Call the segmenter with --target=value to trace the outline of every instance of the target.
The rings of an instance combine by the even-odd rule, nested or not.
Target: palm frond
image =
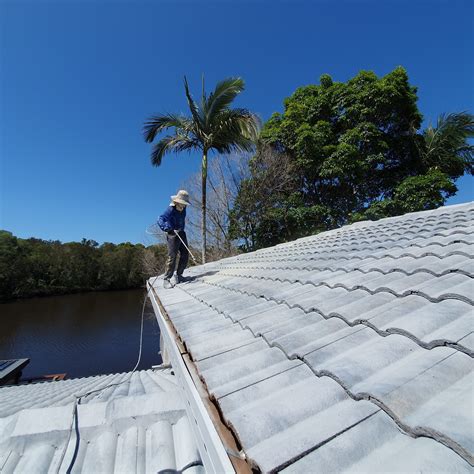
[[[253,150],[261,127],[261,121],[256,115],[243,108],[230,109],[229,106],[233,99],[244,87],[244,81],[239,78],[229,78],[219,82],[211,96],[206,97],[203,79],[203,89],[200,108],[191,95],[186,77],[184,77],[184,84],[186,97],[192,116],[188,117],[181,115],[169,114],[153,116],[145,123],[143,131],[146,142],[153,142],[159,133],[170,128],[175,128],[174,133],[164,137],[154,145],[151,156],[152,165],[160,166],[164,155],[173,151],[177,152],[194,148],[205,150],[215,149],[218,153],[229,153],[233,151],[246,152]]]
[[[202,83],[201,102],[201,112],[204,117],[206,116],[207,98],[205,90],[205,81],[204,74],[202,74]]]
[[[246,138],[256,141],[258,137],[261,126],[261,121],[259,117],[246,109],[239,108],[241,109],[229,109],[220,113],[213,128],[213,133],[216,137],[227,130],[233,133],[240,133]]]
[[[231,77],[223,80],[218,83],[206,102],[206,117],[209,124],[212,121],[214,116],[218,114],[222,111],[228,108],[238,94],[244,90],[245,86],[243,79],[236,77]]]
[[[200,129],[204,126],[204,122],[200,108],[198,106],[192,97],[190,92],[189,87],[186,76],[184,76],[184,80],[185,92],[189,108],[192,115],[193,119]]]
[[[246,109],[234,109],[233,112],[235,112],[241,117],[237,117],[237,120],[240,125],[243,135],[254,142],[258,140],[262,123],[261,119],[256,114],[252,113]]]
[[[178,152],[188,150],[195,148],[199,148],[199,143],[196,139],[183,135],[177,134],[179,135],[169,135],[164,137],[157,143],[153,147],[151,155],[151,161],[154,166],[160,166],[164,155],[168,153],[174,152]]]
[[[426,155],[428,158],[432,155],[447,152],[452,152],[464,147],[466,143],[466,139],[474,137],[474,116],[465,112],[460,113],[442,114],[438,119],[436,129],[431,126],[427,128],[424,134],[426,145]]]
[[[251,152],[255,150],[255,142],[242,136],[240,136],[235,139],[226,143],[223,142],[222,145],[216,144],[216,150],[220,153],[224,153],[228,154],[234,152],[242,153],[245,152]]]
[[[211,146],[221,153],[228,153],[232,151],[253,151],[258,136],[261,124],[260,119],[254,114],[245,109],[234,109],[222,111],[219,115],[217,123],[213,126]]]
[[[423,132],[424,142],[424,149],[422,154],[425,162],[428,166],[437,166],[447,171],[454,177],[463,169],[468,172],[472,173],[474,161],[474,147],[469,144],[467,140],[474,137],[474,116],[466,112],[461,113],[442,114],[438,119],[436,128],[430,126]]]
[[[181,115],[171,114],[164,114],[151,117],[146,121],[143,128],[143,132],[144,138],[147,143],[151,143],[155,138],[157,134],[166,129],[174,127],[177,129],[188,130],[192,125],[190,120],[186,117]]]

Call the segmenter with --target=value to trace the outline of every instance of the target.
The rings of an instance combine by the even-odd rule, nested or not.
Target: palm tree
[[[178,114],[164,114],[151,117],[144,125],[144,138],[147,143],[151,143],[160,132],[169,129],[174,129],[173,133],[162,138],[152,147],[151,159],[153,166],[160,166],[164,155],[171,152],[198,150],[202,152],[201,176],[202,184],[202,222],[201,226],[202,240],[202,262],[206,263],[206,197],[208,154],[212,150],[221,153],[240,152],[251,151],[254,147],[261,124],[257,116],[246,109],[239,108],[231,109],[230,105],[238,94],[244,90],[244,81],[240,78],[227,78],[218,83],[211,94],[207,97],[204,87],[204,76],[202,82],[202,94],[199,104],[191,97],[186,76],[184,82],[185,93],[190,112],[190,116]]]
[[[443,114],[438,118],[436,127],[429,126],[423,133],[424,143],[421,152],[425,166],[438,168],[452,178],[455,179],[467,172],[473,175],[473,164],[474,146],[468,143],[468,139],[474,138],[474,116],[466,112]]]

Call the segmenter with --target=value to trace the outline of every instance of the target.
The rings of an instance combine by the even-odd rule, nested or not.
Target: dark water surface
[[[138,357],[141,309],[145,290],[125,290],[127,291],[99,292],[29,299],[8,303],[0,304],[0,359],[23,358],[31,358],[30,364],[23,370],[23,378],[66,372],[68,378],[127,371],[132,370]],[[162,362],[159,353],[159,329],[151,305],[147,303],[144,326],[143,353],[139,368],[148,368]]]

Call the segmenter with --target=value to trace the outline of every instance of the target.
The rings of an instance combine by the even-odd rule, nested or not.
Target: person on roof
[[[164,288],[171,288],[173,284],[171,280],[175,270],[178,252],[180,254],[174,282],[179,283],[188,280],[182,275],[187,265],[189,255],[187,247],[188,246],[186,234],[184,230],[185,226],[186,208],[190,203],[188,192],[180,189],[176,195],[171,196],[171,203],[164,213],[158,218],[158,225],[166,234],[168,249],[168,255],[164,277]]]

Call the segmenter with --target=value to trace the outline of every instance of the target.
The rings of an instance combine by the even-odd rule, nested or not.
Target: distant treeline
[[[47,241],[35,238],[23,239],[15,237],[11,232],[0,230],[0,301],[33,296],[63,294],[84,291],[129,289],[142,287],[148,277],[161,272],[166,256],[166,246],[160,244],[146,247],[141,244],[122,243],[117,245],[112,243],[99,244],[92,240],[83,239],[79,242],[62,243],[58,241]]]

